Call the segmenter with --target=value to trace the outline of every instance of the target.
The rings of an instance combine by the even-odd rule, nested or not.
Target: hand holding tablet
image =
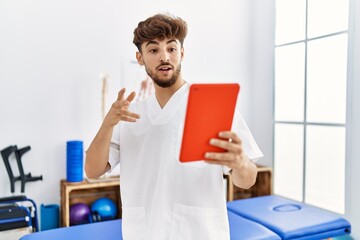
[[[209,142],[211,138],[217,138],[220,131],[230,131],[231,129],[237,98],[240,88],[239,84],[233,83],[227,84],[192,84],[190,87],[188,102],[186,113],[182,143],[180,153],[180,162],[186,162],[204,160],[206,152],[225,152],[226,150],[215,146],[211,146]]]

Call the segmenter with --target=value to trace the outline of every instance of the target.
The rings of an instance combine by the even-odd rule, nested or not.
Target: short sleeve
[[[109,171],[107,172],[111,173],[114,168],[120,163],[120,124],[118,124],[114,127],[110,145],[109,153],[109,157],[108,161],[111,167]]]
[[[234,115],[235,115],[233,120],[232,127],[232,131],[236,133],[239,137],[242,142],[244,153],[248,156],[251,161],[255,162],[259,159],[263,157],[263,154],[254,139],[245,121],[239,112],[236,110]]]

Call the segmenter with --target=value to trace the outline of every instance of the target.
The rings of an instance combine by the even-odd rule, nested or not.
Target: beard
[[[179,77],[181,70],[181,62],[175,69],[173,65],[166,63],[162,64],[159,67],[163,65],[171,65],[172,69],[174,69],[174,72],[170,78],[171,79],[165,80],[160,79],[158,75],[157,74],[153,72],[145,66],[145,69],[148,75],[154,82],[154,83],[160,87],[164,88],[168,88],[174,85],[177,80]]]

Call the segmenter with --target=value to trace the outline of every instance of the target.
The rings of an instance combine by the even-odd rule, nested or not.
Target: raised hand
[[[133,122],[137,122],[135,121],[140,118],[140,115],[132,112],[128,111],[129,104],[135,99],[136,94],[135,92],[131,92],[126,98],[124,97],[126,89],[124,88],[119,91],[117,100],[113,103],[111,107],[104,120],[104,124],[112,126],[116,125],[119,121]]]

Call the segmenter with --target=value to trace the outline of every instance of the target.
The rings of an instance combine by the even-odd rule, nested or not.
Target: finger
[[[136,94],[133,90],[133,93],[132,91],[126,99],[129,103],[133,100],[134,100],[134,99],[136,95]]]
[[[205,154],[205,158],[208,160],[223,161],[234,161],[236,160],[236,156],[235,154],[231,152],[221,153],[212,152],[208,152]]]
[[[225,166],[231,169],[234,169],[236,167],[236,163],[235,165],[234,162],[225,161],[213,160],[206,160],[205,162],[209,164],[216,165]]]
[[[227,141],[229,140],[225,140],[217,139],[214,138],[210,140],[210,145],[218,147],[226,150],[230,152],[236,152],[241,153],[242,151],[241,145],[238,144],[238,143]]]
[[[131,118],[139,119],[140,117],[140,115],[132,112],[130,112],[126,110],[120,110],[116,113],[123,116],[133,117]]]
[[[127,116],[123,116],[123,114],[120,118],[121,121],[132,122],[136,122],[137,120],[138,119]]]
[[[211,164],[227,166],[231,168],[233,167],[230,167],[231,165],[229,161],[212,160],[211,160],[207,160],[204,162]]]
[[[236,143],[240,143],[242,142],[240,138],[239,138],[237,134],[231,131],[221,131],[223,132],[219,132],[219,137],[226,139],[227,139],[231,142]]]
[[[123,100],[124,98],[125,88],[123,88],[118,92],[118,96],[117,100],[120,101],[118,100]]]
[[[116,109],[120,109],[124,107],[128,107],[129,106],[129,102],[125,100],[119,100],[115,101],[112,105],[112,107]]]

